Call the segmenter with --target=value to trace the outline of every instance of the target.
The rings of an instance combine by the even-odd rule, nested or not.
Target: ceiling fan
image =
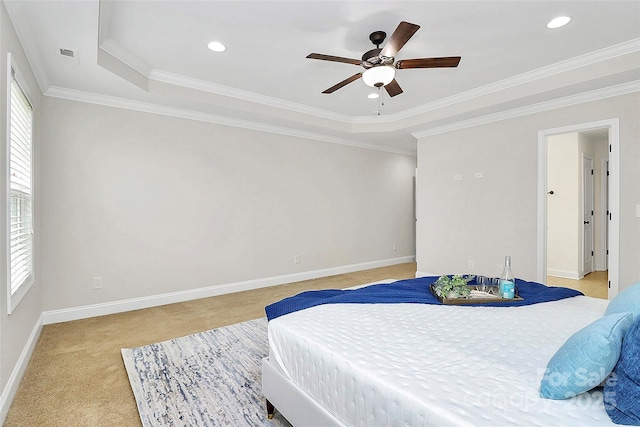
[[[309,54],[306,58],[345,63],[364,67],[365,71],[357,73],[322,92],[322,93],[329,94],[362,77],[365,83],[371,87],[384,87],[391,97],[401,94],[403,91],[395,78],[395,69],[424,68],[457,67],[461,57],[446,57],[409,59],[395,61],[395,56],[421,26],[403,21],[402,20],[383,48],[379,48],[386,37],[386,33],[382,31],[376,31],[370,34],[369,38],[376,48],[368,51],[363,55],[361,60],[314,53]]]

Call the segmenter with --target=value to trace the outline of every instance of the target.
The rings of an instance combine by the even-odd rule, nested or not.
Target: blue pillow
[[[633,314],[635,320],[640,316],[640,282],[625,289],[616,296],[609,304],[605,313],[605,315],[628,312]]]
[[[601,384],[614,368],[619,358],[623,338],[632,323],[632,317],[630,313],[619,313],[600,318],[571,336],[566,341],[549,361],[541,382],[540,393],[541,398],[556,399],[566,399],[591,389]]]
[[[619,361],[609,379],[605,382],[604,393],[604,406],[613,423],[629,425],[640,425],[640,317],[638,317],[624,337]]]

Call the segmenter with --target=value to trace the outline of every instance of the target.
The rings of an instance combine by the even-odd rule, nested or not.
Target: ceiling
[[[3,0],[44,94],[306,137],[314,139],[408,153],[416,152],[415,136],[483,117],[494,117],[534,105],[545,108],[589,94],[595,97],[640,88],[640,1],[188,1],[11,1]],[[405,92],[390,99],[382,90],[382,101],[367,99],[368,94],[376,91],[358,80],[328,95],[320,92],[363,69],[350,64],[305,59],[312,52],[358,59],[373,47],[368,34],[381,29],[389,36],[403,19],[422,26],[397,55],[396,59],[450,56],[462,56],[458,68],[397,70],[396,79]],[[567,26],[550,31],[545,23],[561,14],[573,18]],[[206,47],[214,39],[226,44],[227,51],[215,54]],[[60,54],[60,48],[74,51],[74,59]]]

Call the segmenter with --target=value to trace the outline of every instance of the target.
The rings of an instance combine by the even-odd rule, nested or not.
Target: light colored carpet
[[[261,388],[261,360],[268,354],[267,339],[267,318],[261,318],[137,348],[121,349],[122,355],[136,401],[143,426],[148,427],[245,426],[249,427],[268,426],[286,427],[291,425],[277,413],[273,420],[268,420]]]
[[[138,410],[121,354],[121,348],[133,348],[265,316],[264,306],[305,290],[338,289],[389,278],[401,279],[415,277],[416,263],[405,263],[391,266],[263,288],[121,313],[61,323],[45,325],[2,427],[24,427],[28,426],[59,427],[142,427]]]

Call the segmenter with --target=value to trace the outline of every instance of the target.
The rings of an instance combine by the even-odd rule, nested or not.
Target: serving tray
[[[482,304],[485,303],[506,303],[516,301],[523,301],[524,299],[518,295],[515,295],[514,298],[503,298],[498,296],[486,297],[482,296],[476,297],[466,296],[468,297],[454,298],[445,298],[441,297],[436,294],[434,288],[433,283],[430,287],[431,292],[441,303],[448,305]],[[476,285],[467,285],[472,290],[477,290],[478,286]]]

